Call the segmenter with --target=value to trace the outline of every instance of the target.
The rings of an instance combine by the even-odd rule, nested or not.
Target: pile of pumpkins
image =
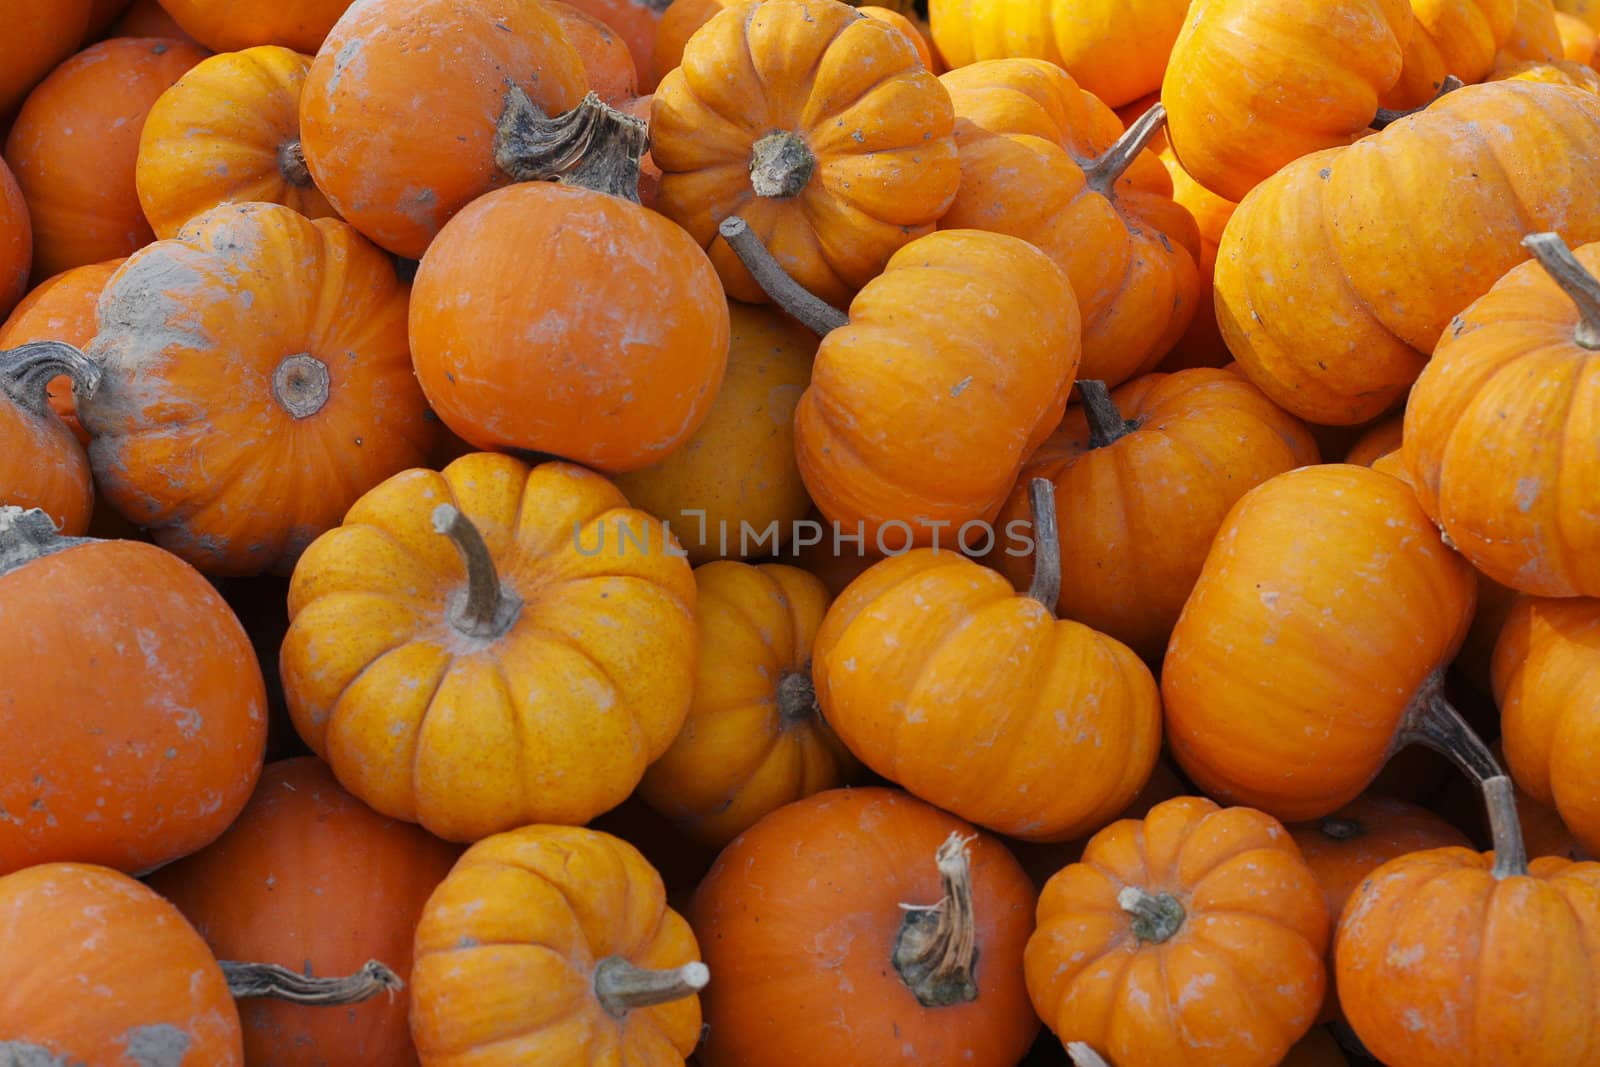
[[[876,7],[805,0],[0,0],[0,1064],[106,1067],[1034,1066],[1600,1065],[1600,809],[1600,5],[1590,0],[943,0]]]

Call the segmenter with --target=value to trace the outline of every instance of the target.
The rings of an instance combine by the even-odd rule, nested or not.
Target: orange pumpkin
[[[248,805],[224,835],[201,852],[156,871],[149,884],[179,908],[220,958],[279,964],[311,977],[354,974],[370,959],[379,959],[402,979],[409,977],[414,929],[425,902],[456,860],[459,850],[410,825],[381,818],[341,789],[321,761],[303,757],[267,765]],[[399,1067],[418,1063],[409,1034],[405,998],[378,997],[344,1011],[259,997],[240,1002],[246,1060],[276,1067],[314,1067],[329,1063],[368,1063]]]
[[[1352,425],[1379,417],[1401,398],[1461,310],[1486,293],[1501,275],[1528,256],[1520,241],[1530,227],[1562,230],[1575,240],[1600,239],[1600,199],[1546,195],[1570,181],[1571,160],[1600,154],[1600,96],[1526,81],[1503,81],[1457,89],[1423,111],[1355,144],[1298,160],[1261,185],[1233,216],[1220,247],[1215,278],[1216,307],[1223,335],[1244,371],[1279,405],[1308,421]],[[1492,165],[1498,153],[1517,152],[1532,139],[1541,147],[1509,171]]]
[[[910,16],[892,8],[870,5],[858,5],[857,10],[864,16],[886,22],[900,31],[913,44],[924,67],[934,74],[941,74],[945,69],[922,26]]]
[[[103,37],[111,25],[124,11],[132,0],[92,0],[90,18],[83,40],[84,45]]]
[[[1555,20],[1555,8],[1552,0],[1515,0],[1515,16],[1511,31],[1497,58],[1497,64],[1526,60],[1543,61],[1559,60],[1563,53],[1561,36]]]
[[[703,1067],[805,1067],[820,1063],[961,1063],[981,1067],[1014,1067],[1039,1030],[1022,982],[1022,951],[1031,925],[1035,894],[1024,872],[999,842],[945,813],[895,790],[866,788],[829,791],[780,808],[726,847],[694,896],[689,915],[714,978],[703,997],[709,1031],[698,1057]]]
[[[1182,167],[1169,145],[1159,155],[1172,181],[1174,202],[1188,210],[1196,222],[1200,236],[1199,281],[1193,318],[1170,352],[1156,368],[1168,372],[1201,366],[1222,367],[1233,360],[1222,337],[1214,306],[1213,283],[1218,251],[1223,232],[1237,205],[1216,195],[1194,180]]]
[[[1537,234],[1527,239],[1538,261],[1517,266],[1456,318],[1407,403],[1403,455],[1421,503],[1454,545],[1488,577],[1522,592],[1557,597],[1600,595],[1600,519],[1592,512],[1590,487],[1600,483],[1600,468],[1585,445],[1596,433],[1591,408],[1600,394],[1600,292],[1600,242],[1569,251],[1556,234]]]
[[[1349,448],[1342,462],[1359,466],[1375,467],[1378,460],[1393,453],[1401,447],[1403,423],[1403,415],[1393,415],[1378,421],[1365,430]]]
[[[0,504],[43,509],[63,534],[76,537],[87,531],[95,500],[88,458],[79,442],[49,406],[48,384],[64,375],[81,388],[94,389],[100,378],[100,369],[73,346],[57,342],[38,342],[0,351]]]
[[[9,315],[27,291],[33,252],[32,231],[28,207],[21,188],[6,163],[0,159],[0,316]]]
[[[1600,47],[1600,32],[1581,17],[1558,9],[1555,14],[1556,25],[1562,47],[1562,58],[1569,61],[1591,66]]]
[[[653,55],[659,29],[673,0],[564,0],[571,6],[610,27],[624,42],[634,62],[640,92],[651,94],[664,71],[656,68]]]
[[[1154,366],[1186,330],[1197,308],[1200,238],[1192,217],[1171,199],[1172,183],[1166,171],[1144,146],[1163,120],[1158,108],[1125,132],[1115,114],[1058,68],[1040,60],[993,60],[955,69],[941,78],[954,106],[962,185],[940,227],[991,230],[1028,239],[1052,257],[1071,280],[1082,315],[1083,355],[1081,375],[1115,385]]]
[[[1572,14],[1588,25],[1600,32],[1600,4],[1595,0],[1556,0],[1555,7],[1558,11]]]
[[[838,0],[772,0],[719,12],[690,38],[680,67],[664,76],[653,97],[651,158],[663,171],[658,209],[684,227],[709,253],[731,297],[759,303],[766,295],[717,230],[724,218],[740,215],[790,275],[826,302],[843,303],[883,270],[897,249],[930,231],[952,202],[960,179],[949,98],[921,62],[911,41],[887,23],[865,17]]]
[[[1160,88],[1171,50],[1190,6],[1188,0],[996,0],[984,4],[967,0],[930,0],[928,8],[934,42],[952,67],[959,68],[979,61],[1016,57],[1036,58],[1065,69],[1083,88],[1114,108],[1125,105]]]
[[[412,1031],[423,1067],[470,1062],[480,1067],[617,1062],[652,1067],[679,1067],[701,1036],[701,1012],[695,992],[706,985],[708,974],[689,924],[667,906],[660,876],[631,845],[607,834],[572,826],[530,826],[488,838],[470,848],[429,898],[417,927],[411,994]],[[503,990],[508,995],[484,996],[485,990]]]
[[[1493,671],[1494,691],[1502,712],[1503,737],[1508,765],[1518,784],[1543,805],[1552,806],[1590,854],[1600,853],[1600,798],[1593,772],[1596,745],[1600,737],[1600,601],[1585,599],[1546,599],[1522,597],[1513,606],[1495,649]]]
[[[161,4],[159,0],[134,0],[133,4],[114,22],[109,37],[161,37],[198,43],[183,30]]]
[[[833,603],[817,636],[812,667],[817,694],[826,721],[861,762],[920,797],[986,827],[1026,840],[1068,840],[1101,827],[1135,797],[1150,775],[1160,743],[1160,699],[1149,670],[1128,647],[1075,621],[1054,619],[1061,561],[1051,484],[1038,477],[1031,482],[1035,580],[1026,595],[1018,595],[1004,578],[947,547],[916,549],[874,565]],[[1054,788],[1064,775],[1072,777],[1072,790]],[[1009,539],[1003,551],[1019,550]]]
[[[1161,673],[1168,742],[1180,767],[1207,793],[1294,820],[1317,819],[1353,800],[1371,781],[1395,747],[1413,739],[1456,748],[1446,729],[1452,713],[1439,695],[1439,673],[1451,660],[1470,624],[1476,586],[1470,566],[1446,547],[1405,483],[1370,469],[1341,464],[1303,468],[1272,478],[1244,495],[1227,515],[1173,633]]]
[[[260,768],[266,733],[264,684],[250,644],[234,615],[206,580],[175,556],[143,543],[59,537],[44,512],[0,507],[0,624],[9,637],[0,647],[0,676],[29,682],[12,688],[0,710],[0,728],[8,739],[0,756],[0,873],[55,860],[94,862],[132,872],[147,870],[201,848],[224,830],[244,805]]]
[[[629,471],[652,465],[685,443],[707,418],[727,364],[730,328],[727,303],[709,259],[681,228],[638,204],[580,184],[526,182],[485,195],[454,217],[429,248],[418,271],[410,312],[410,337],[417,377],[434,410],[452,431],[481,449],[514,448],[556,455],[605,471]],[[587,105],[643,140],[640,125],[591,98]],[[622,185],[637,187],[637,165]]]
[[[1300,0],[1195,0],[1173,47],[1162,85],[1162,100],[1168,112],[1168,137],[1179,161],[1203,186],[1227,199],[1239,203],[1252,188],[1294,160],[1317,151],[1348,143],[1373,121],[1382,95],[1401,77],[1404,50],[1413,33],[1414,17],[1408,0],[1337,0],[1309,5]]]
[[[578,54],[585,68],[587,85],[607,104],[620,107],[639,95],[639,75],[627,43],[606,23],[565,0],[547,0],[546,6],[561,28],[568,42]]]
[[[92,1064],[96,1065],[205,1063],[208,1067],[243,1067],[240,1025],[223,972],[201,938],[172,905],[136,881],[105,868],[75,863],[49,863],[0,877],[0,1035],[0,1052],[17,1065]]]
[[[817,337],[776,308],[729,302],[730,344],[725,375],[703,423],[689,439],[659,462],[616,477],[616,484],[636,506],[668,522],[695,565],[723,557],[740,558],[782,553],[796,546],[791,535],[812,507],[795,459],[794,410],[809,383]]]
[[[1038,904],[1038,927],[1028,941],[1025,959],[1028,992],[1039,1015],[1063,1041],[1082,1041],[1118,1064],[1191,1064],[1197,1067],[1271,1067],[1313,1024],[1327,982],[1322,960],[1329,938],[1329,914],[1317,881],[1284,828],[1268,815],[1246,808],[1222,808],[1200,797],[1181,797],[1156,805],[1142,821],[1122,820],[1101,831],[1087,845],[1083,862],[1064,868],[1045,887]]]
[[[125,517],[153,530],[156,541],[212,575],[287,572],[310,540],[332,526],[363,491],[425,457],[435,432],[412,370],[406,331],[407,288],[396,278],[391,261],[338,219],[309,220],[281,204],[223,204],[130,258],[109,283],[99,305],[99,331],[88,353],[105,369],[98,391],[78,401],[79,417],[94,439],[89,449],[100,490]]]
[[[154,237],[141,208],[134,178],[140,135],[147,113],[162,94],[207,54],[195,45],[164,39],[115,38],[92,46],[60,65],[29,95],[6,141],[5,156],[25,196],[31,217],[34,243],[33,278],[40,281],[67,269],[129,255]]]
[[[649,767],[639,787],[640,796],[694,839],[719,849],[762,817],[785,804],[846,783],[860,769],[822,717],[811,675],[813,643],[830,599],[822,581],[797,568],[778,564],[755,566],[720,560],[696,569],[696,621],[699,651],[693,698],[684,725],[669,749]]]
[[[0,0],[0,24],[7,28],[0,42],[0,124],[13,115],[27,93],[59,63],[80,47],[89,24],[93,0],[51,0],[47,4],[35,0]]]
[[[537,114],[555,117],[579,104],[588,82],[583,62],[547,5],[519,0],[370,0],[352,6],[327,36],[308,73],[301,95],[301,144],[314,181],[340,215],[377,244],[401,256],[417,260],[447,219],[480,195],[514,180],[522,149],[510,118],[530,103]]]
[[[687,43],[694,34],[721,11],[741,6],[745,0],[672,0],[662,15],[652,47],[652,62],[658,82],[681,64]]]
[[[42,282],[20,302],[0,327],[0,350],[15,348],[32,342],[55,340],[86,350],[97,333],[96,310],[99,298],[107,283],[125,260],[117,259],[71,269]],[[48,383],[49,403],[54,412],[83,445],[87,445],[90,437],[76,416],[76,402],[70,377],[63,375]]]
[[[415,470],[399,473],[358,500],[339,527],[315,541],[296,568],[289,590],[290,625],[279,660],[285,695],[297,729],[347,788],[380,813],[418,823],[447,839],[468,841],[536,821],[583,823],[620,803],[677,735],[690,704],[695,654],[694,583],[690,569],[660,523],[628,507],[621,494],[599,475],[559,462],[532,468],[509,456],[471,453],[438,472]]]
[[[998,520],[1002,523],[1027,519],[1029,480],[1047,478],[1054,484],[1063,551],[1061,594],[1054,610],[1124,643],[1148,660],[1158,661],[1224,517],[1240,495],[1276,474],[1320,461],[1315,443],[1303,426],[1277,408],[1251,384],[1226,371],[1204,368],[1138,377],[1112,393],[1100,382],[1079,380],[1083,403],[1070,408],[1059,430],[1030,459]],[[1000,566],[1020,589],[1031,573],[1026,556],[1001,554]]]
[[[183,30],[206,47],[217,52],[237,51],[263,45],[278,45],[308,54],[316,52],[335,23],[352,4],[352,0],[181,0],[160,0],[161,4]]]
[[[283,204],[312,219],[333,215],[333,210],[312,182],[300,145],[298,106],[310,59],[280,46],[263,46],[207,58],[184,75],[153,104],[140,138],[135,181],[143,210],[157,238],[173,237],[184,223],[222,203],[261,201]]]
[[[1547,61],[1519,60],[1497,68],[1488,80],[1492,81],[1505,80],[1529,81],[1573,87],[1592,93],[1600,93],[1600,73],[1588,65],[1559,59]]]
[[[1411,0],[1415,26],[1404,46],[1403,68],[1399,79],[1381,98],[1385,107],[1400,109],[1421,107],[1436,97],[1444,87],[1449,75],[1468,83],[1483,81],[1495,64],[1497,54],[1511,36],[1515,23],[1519,0]]]

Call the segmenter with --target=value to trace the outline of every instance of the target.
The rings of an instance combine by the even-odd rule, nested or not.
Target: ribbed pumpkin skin
[[[42,280],[70,268],[128,255],[150,242],[154,236],[140,205],[134,178],[140,136],[148,112],[162,93],[207,55],[196,45],[165,39],[116,38],[94,45],[60,65],[29,95],[6,142],[5,156],[28,201],[34,240],[33,279]]]
[[[60,62],[80,47],[89,23],[93,0],[51,0],[45,4],[37,0],[0,0],[0,24],[7,28],[0,42],[0,118],[12,115],[30,90]]]
[[[305,175],[302,185],[287,177],[281,152],[299,141],[299,99],[311,58],[278,46],[263,46],[207,58],[185,74],[153,105],[140,137],[136,181],[142,208],[158,239],[173,237],[184,223],[222,203],[257,201],[283,204],[312,219],[333,215],[333,209]]]
[[[48,863],[0,878],[0,1056],[19,1065],[93,1064],[97,1067],[187,1066],[244,1067],[239,1018],[221,969],[201,938],[172,905],[141,884],[112,870],[85,864]]]
[[[58,340],[86,350],[97,334],[96,310],[99,298],[109,280],[125,260],[116,259],[71,269],[40,283],[19,303],[0,327],[0,350],[11,349],[32,341]],[[88,445],[90,437],[77,418],[76,403],[70,379],[62,375],[49,384],[49,400],[51,407],[82,444]]]
[[[352,0],[161,0],[162,5],[184,31],[214,52],[229,52],[267,45],[283,46],[306,54],[315,53],[330,30],[346,9],[352,6]]]
[[[1216,267],[1217,314],[1225,339],[1244,371],[1281,407],[1312,422],[1355,425],[1377,417],[1397,401],[1416,378],[1455,317],[1528,254],[1520,242],[1529,231],[1558,231],[1574,246],[1600,237],[1600,199],[1563,193],[1576,181],[1573,161],[1600,156],[1600,96],[1568,88],[1521,81],[1503,81],[1456,90],[1422,113],[1350,146],[1297,160],[1265,182],[1239,207],[1225,232]],[[1507,171],[1490,161],[1515,152],[1520,165]]]
[[[157,542],[212,575],[286,574],[309,541],[335,524],[358,496],[391,474],[422,462],[436,431],[413,372],[406,331],[407,289],[395,276],[392,261],[339,219],[309,220],[281,204],[225,204],[189,222],[175,238],[155,243],[131,257],[106,288],[99,306],[99,331],[89,352],[106,370],[95,396],[79,403],[79,416],[93,437],[90,452],[102,494],[126,517],[153,530]],[[326,383],[326,401],[304,413],[291,406],[298,356],[320,363]]]
[[[1394,109],[1408,109],[1425,105],[1437,95],[1447,75],[1452,75],[1469,84],[1483,81],[1495,64],[1497,53],[1512,35],[1520,0],[1411,0],[1416,23],[1405,48],[1401,78],[1382,96],[1382,105]]]
[[[1297,821],[1321,817],[1354,799],[1383,767],[1409,701],[1429,675],[1449,663],[1470,625],[1476,585],[1470,565],[1448,549],[1404,482],[1370,469],[1341,464],[1305,468],[1272,478],[1243,496],[1226,517],[1172,636],[1161,674],[1168,742],[1179,765],[1205,792]]]
[[[353,974],[374,958],[388,966],[405,982],[409,978],[414,930],[424,903],[457,859],[460,851],[416,827],[380,817],[340,788],[325,764],[310,756],[268,764],[248,805],[224,835],[206,849],[152,874],[149,884],[179,908],[220,958],[277,964],[325,978]],[[318,1067],[334,1063],[367,1063],[401,1067],[418,1063],[409,1032],[406,997],[381,995],[344,1009],[296,1005],[266,997],[239,1001],[247,1061],[277,1067]]]

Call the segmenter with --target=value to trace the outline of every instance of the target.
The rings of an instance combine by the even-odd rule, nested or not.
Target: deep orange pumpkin
[[[546,7],[555,17],[569,43],[578,54],[584,65],[589,88],[608,104],[619,107],[639,95],[639,75],[628,45],[620,35],[599,18],[580,9],[566,0],[547,0]]]
[[[97,334],[96,310],[99,298],[110,278],[125,260],[117,259],[71,269],[40,283],[16,307],[0,327],[0,349],[10,349],[35,341],[58,341],[86,350]],[[89,435],[76,416],[76,403],[70,378],[61,375],[49,384],[49,404],[83,445],[89,444]]]
[[[27,93],[59,63],[81,46],[89,23],[93,0],[0,0],[0,24],[7,28],[0,42],[0,124],[13,115]]]
[[[135,0],[113,25],[109,37],[161,37],[198,43],[179,26],[158,0]]]
[[[655,66],[654,51],[659,29],[673,0],[564,0],[570,5],[607,25],[621,37],[632,57],[637,74],[639,91],[646,94],[653,92],[662,74],[667,72]]]
[[[1559,9],[1555,15],[1557,28],[1562,44],[1562,57],[1569,61],[1592,66],[1597,51],[1600,47],[1600,32],[1581,17]]]
[[[26,202],[22,190],[7,164],[0,159],[0,315],[9,315],[27,291],[33,253],[32,227]]]
[[[352,5],[351,0],[160,0],[163,7],[184,31],[209,49],[219,52],[236,51],[264,45],[278,45],[308,54],[316,52],[337,19]]]
[[[48,384],[63,376],[87,389],[99,383],[99,369],[74,347],[57,342],[43,342],[12,349],[0,349],[0,505],[43,509],[64,535],[79,536],[87,531],[95,502],[88,459],[81,445],[49,405]]]
[[[1468,83],[1483,81],[1495,64],[1497,54],[1511,36],[1516,20],[1518,0],[1411,0],[1415,26],[1404,46],[1403,68],[1399,80],[1380,97],[1386,107],[1400,109],[1418,108],[1435,98],[1450,75]]]

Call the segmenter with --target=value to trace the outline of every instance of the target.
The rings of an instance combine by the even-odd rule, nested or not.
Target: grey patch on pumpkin
[[[30,1043],[17,1041],[0,1042],[0,1067],[88,1067],[80,1061],[74,1061],[62,1056],[58,1056],[39,1046]]]
[[[170,1024],[156,1024],[133,1028],[126,1033],[126,1055],[138,1067],[181,1067],[191,1043],[190,1035]]]

